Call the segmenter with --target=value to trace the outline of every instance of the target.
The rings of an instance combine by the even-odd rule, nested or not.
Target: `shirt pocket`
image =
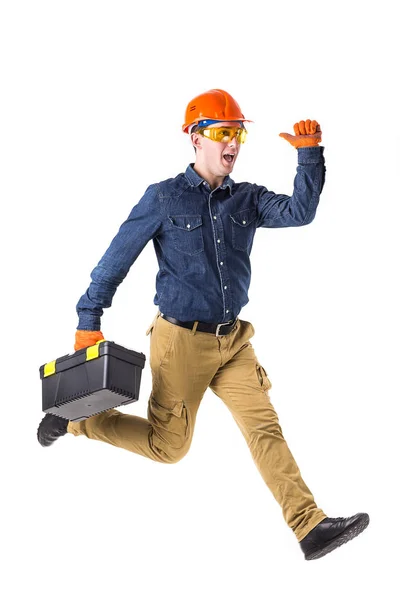
[[[202,226],[202,215],[181,215],[173,216],[167,215],[172,228],[172,236],[175,248],[182,253],[190,255],[195,255],[204,251],[204,244]]]
[[[256,209],[248,208],[232,214],[230,214],[232,230],[232,244],[235,249],[248,252],[251,243],[253,239],[256,227],[256,218],[257,216]]]

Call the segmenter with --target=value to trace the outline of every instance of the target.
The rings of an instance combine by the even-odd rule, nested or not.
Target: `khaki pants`
[[[254,461],[268,487],[281,507],[285,521],[295,534],[298,541],[302,540],[308,532],[327,516],[316,504],[311,492],[303,480],[298,467],[283,436],[279,421],[269,396],[270,382],[266,372],[257,359],[249,339],[254,335],[254,328],[250,322],[238,319],[236,326],[230,334],[220,337],[207,333],[196,331],[196,324],[192,330],[172,324],[162,318],[159,311],[146,334],[150,334],[150,363],[153,384],[148,403],[147,419],[123,413],[113,409],[79,422],[68,424],[68,432],[105,442],[160,462],[175,463],[185,456],[190,447],[198,409],[203,396],[208,387],[226,404],[245,438]]]

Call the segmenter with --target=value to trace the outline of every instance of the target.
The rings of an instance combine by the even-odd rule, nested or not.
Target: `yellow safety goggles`
[[[247,135],[247,130],[242,127],[229,126],[227,127],[215,127],[199,128],[196,132],[214,141],[222,143],[228,143],[235,137],[240,144],[245,142]]]

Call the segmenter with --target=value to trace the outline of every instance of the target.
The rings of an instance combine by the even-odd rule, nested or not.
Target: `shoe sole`
[[[43,424],[50,413],[46,413],[39,425],[37,429],[36,436],[39,443],[42,447],[48,447],[52,445],[59,437],[61,437],[67,433],[67,431],[59,433],[56,429],[51,433],[47,431],[47,438],[45,433],[42,432],[42,426],[45,430],[45,426]],[[49,435],[53,437],[48,438]]]
[[[305,560],[312,560],[320,558],[356,537],[368,526],[369,522],[369,518],[368,514],[363,514],[358,521],[354,523],[335,538],[329,542],[326,546],[322,548],[317,551],[305,556]]]

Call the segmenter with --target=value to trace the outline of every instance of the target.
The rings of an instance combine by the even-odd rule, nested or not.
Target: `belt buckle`
[[[221,337],[226,334],[221,334],[220,336],[219,331],[222,326],[233,324],[234,323],[227,322],[226,323],[222,323],[217,325],[216,331],[216,335],[217,337]]]

